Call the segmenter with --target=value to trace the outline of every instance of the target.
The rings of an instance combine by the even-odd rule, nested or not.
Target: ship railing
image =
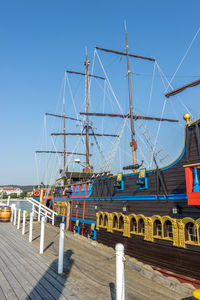
[[[41,203],[36,200],[32,198],[26,198],[27,201],[32,204],[32,210],[33,216],[37,215],[38,221],[40,221],[40,218],[44,216],[45,218],[51,220],[53,226],[55,222],[55,216],[58,216],[58,214],[53,210],[47,207]]]

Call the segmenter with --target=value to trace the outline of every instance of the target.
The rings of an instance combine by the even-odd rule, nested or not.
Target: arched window
[[[99,221],[99,225],[103,225],[103,218],[102,214],[100,214]]]
[[[104,224],[103,224],[106,228],[108,225],[108,218],[106,214],[104,217]]]
[[[162,237],[162,225],[160,220],[156,220],[154,221],[153,230],[153,235],[158,237]]]
[[[171,221],[167,220],[164,224],[164,237],[171,239],[173,239],[173,230]]]
[[[145,233],[145,230],[144,221],[141,217],[138,221],[138,233],[143,234]]]
[[[136,233],[137,231],[137,222],[135,218],[133,216],[130,221],[130,232],[132,232]]]
[[[197,234],[197,230],[195,224],[191,222],[188,222],[185,226],[185,241],[188,241],[197,243],[198,241]]]
[[[124,221],[123,216],[120,216],[119,221],[119,229],[124,229]]]
[[[116,214],[113,218],[113,228],[118,228],[118,220]]]

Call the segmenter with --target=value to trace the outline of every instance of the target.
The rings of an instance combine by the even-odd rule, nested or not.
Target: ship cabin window
[[[74,195],[79,195],[79,185],[76,185],[75,187],[75,191]]]
[[[99,225],[102,226],[103,224],[103,218],[102,214],[100,214],[99,221]]]
[[[118,228],[118,220],[116,214],[113,218],[113,228],[116,229]]]
[[[141,217],[138,221],[138,233],[144,235],[145,231],[144,221]]]
[[[169,239],[173,239],[173,230],[171,221],[167,220],[164,224],[164,237]]]
[[[137,231],[137,223],[135,218],[133,216],[130,221],[130,232],[136,233]]]
[[[85,184],[82,184],[81,187],[81,191],[80,195],[85,195],[86,189],[85,188]]]
[[[88,183],[88,189],[87,194],[90,194],[91,192],[92,187],[91,183]]]
[[[188,222],[185,226],[185,240],[186,242],[190,242],[197,243],[198,241],[197,234],[197,230],[195,224],[191,222]]]
[[[123,216],[120,216],[119,221],[119,229],[122,229],[123,231],[124,227],[124,221]]]
[[[156,237],[162,237],[162,225],[160,220],[155,220],[153,226],[153,235]]]
[[[106,214],[104,217],[104,224],[103,224],[106,228],[108,225],[108,218]]]

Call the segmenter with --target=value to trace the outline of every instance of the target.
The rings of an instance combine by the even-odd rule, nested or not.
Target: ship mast
[[[83,169],[84,172],[90,172],[90,169],[92,169],[90,165],[89,156],[89,124],[88,107],[89,106],[88,99],[88,67],[90,63],[90,62],[87,57],[87,53],[86,55],[85,66],[85,82],[86,90],[85,109],[86,114],[87,112],[86,120],[86,124],[85,128],[86,132],[86,168]]]
[[[136,157],[137,144],[135,138],[134,124],[133,113],[132,95],[131,86],[130,69],[129,59],[128,46],[127,31],[125,28],[126,49],[127,63],[128,78],[129,94],[129,101],[130,111],[131,129],[131,141],[130,145],[132,149],[133,166],[134,164],[135,166],[137,162]]]
[[[65,101],[63,97],[63,126],[64,140],[64,163],[63,170],[65,170],[66,162],[66,137],[65,132],[66,134],[65,120],[66,120],[65,117]]]

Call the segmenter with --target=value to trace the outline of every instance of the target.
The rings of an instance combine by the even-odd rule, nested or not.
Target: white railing
[[[33,217],[36,213],[38,217],[38,221],[40,221],[40,218],[44,216],[47,220],[48,217],[52,222],[52,225],[54,225],[55,216],[59,216],[58,215],[56,212],[49,208],[44,205],[36,200],[32,198],[26,198],[27,201],[32,204],[32,209]]]

